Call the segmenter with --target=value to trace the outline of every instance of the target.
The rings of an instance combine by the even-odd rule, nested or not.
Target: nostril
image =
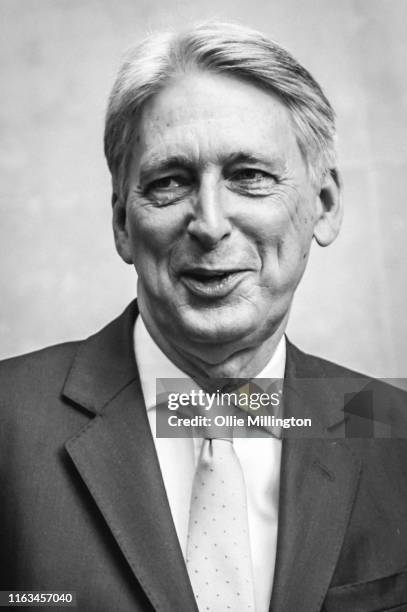
[[[207,247],[212,247],[231,234],[231,227],[229,223],[226,219],[218,219],[209,220],[197,219],[191,220],[188,226],[188,232],[191,237]]]

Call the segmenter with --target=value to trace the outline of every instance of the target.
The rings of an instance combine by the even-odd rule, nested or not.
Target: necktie
[[[211,439],[205,438],[203,442],[192,489],[186,561],[191,582],[200,612],[213,611],[254,612],[255,608],[247,514],[245,485],[242,469],[231,439]]]

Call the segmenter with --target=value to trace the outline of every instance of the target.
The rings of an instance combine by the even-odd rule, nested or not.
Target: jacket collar
[[[135,320],[138,314],[137,303],[134,299],[121,315],[100,331],[90,337],[81,344],[65,382],[62,392],[65,397],[94,414],[101,414],[104,408],[115,395],[138,376],[133,343],[133,329]]]
[[[65,382],[62,392],[65,397],[94,414],[102,413],[105,406],[117,393],[133,380],[138,379],[138,372],[134,352],[133,335],[134,325],[138,312],[137,300],[133,300],[119,317],[81,344]],[[287,403],[286,410],[300,401],[303,405],[302,412],[312,414],[322,432],[344,421],[343,402],[343,395],[340,388],[344,381],[344,377],[331,378],[323,366],[321,360],[304,353],[294,346],[287,338],[287,353],[284,390],[291,395],[291,401]],[[314,410],[312,396],[317,392],[324,400],[324,409],[317,412]]]

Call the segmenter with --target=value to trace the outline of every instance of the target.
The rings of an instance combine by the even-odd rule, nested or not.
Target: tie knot
[[[211,440],[223,440],[228,442],[233,443],[233,429],[231,426],[221,425],[216,425],[212,423],[212,424],[202,428],[202,435],[204,439]]]
[[[233,438],[231,437],[227,437],[218,435],[214,436],[210,434],[204,436],[204,439],[211,441],[223,441],[228,442],[231,444],[233,444]]]
[[[227,405],[220,401],[216,401],[212,407],[209,413],[208,423],[202,428],[201,433],[204,438],[210,440],[223,440],[233,443],[234,431],[233,419],[238,409],[234,406]]]

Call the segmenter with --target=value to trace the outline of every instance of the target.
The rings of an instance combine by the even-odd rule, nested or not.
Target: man
[[[305,268],[312,239],[327,247],[339,232],[342,212],[334,143],[334,111],[315,80],[283,49],[254,31],[226,24],[207,24],[180,34],[154,34],[127,56],[111,95],[106,121],[105,150],[113,182],[113,225],[117,250],[124,261],[135,266],[138,276],[138,300],[118,319],[84,342],[64,344],[1,365],[2,412],[2,590],[76,591],[79,611],[114,611],[271,610],[279,612],[407,610],[407,449],[404,440],[350,437],[348,424],[366,421],[365,394],[353,394],[345,415],[344,394],[360,376],[295,349],[284,336],[293,295]],[[284,416],[311,416],[314,434],[296,439],[267,436],[257,439],[235,439],[206,432],[203,439],[155,438],[155,378],[189,377],[202,390],[213,390],[214,380],[284,378]],[[402,395],[387,387],[364,381],[362,387],[384,398],[380,406],[393,429],[402,425]]]

